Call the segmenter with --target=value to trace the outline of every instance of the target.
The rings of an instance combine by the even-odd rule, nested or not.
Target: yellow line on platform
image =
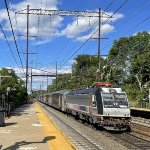
[[[36,111],[37,114],[40,122],[42,125],[44,132],[45,136],[47,137],[47,141],[49,145],[50,149],[51,150],[77,150],[76,146],[68,139],[66,135],[64,135],[64,134],[56,125],[50,116],[47,115],[41,108],[38,103],[34,103],[34,104]]]
[[[142,108],[134,107],[130,107],[131,110],[135,110],[140,111],[150,112],[150,109],[146,108]]]

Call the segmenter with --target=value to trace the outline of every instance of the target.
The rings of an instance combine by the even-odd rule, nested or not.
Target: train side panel
[[[51,106],[57,109],[61,109],[60,102],[60,98],[59,93],[54,93],[56,94],[52,94],[51,98],[52,102]]]
[[[52,106],[52,99],[50,94],[48,94],[48,105],[51,106]]]
[[[66,110],[67,112],[72,114],[73,115],[77,117],[75,118],[81,118],[79,119],[85,120],[92,123],[97,123],[97,121],[100,116],[100,115],[97,114],[97,106],[93,107],[92,96],[91,94],[77,94],[73,95],[67,95],[66,106]]]

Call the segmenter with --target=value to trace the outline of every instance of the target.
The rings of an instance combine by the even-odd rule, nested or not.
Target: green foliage
[[[146,32],[141,32],[143,33],[138,33],[137,35],[129,37],[130,38],[121,38],[118,40],[114,42],[114,44],[109,53],[109,66],[111,69],[111,75],[110,77],[111,81],[124,86],[124,88],[126,91],[128,95],[129,100],[133,102],[134,100],[137,104],[140,101],[145,94],[146,88],[145,90],[145,85],[148,85],[150,81],[150,35]]]
[[[72,89],[85,88],[91,86],[92,86],[93,82],[97,81],[97,74],[96,72],[98,68],[98,61],[97,57],[90,55],[78,55],[75,59],[75,61],[72,66],[72,74],[63,74],[58,76],[57,79],[58,80],[54,80],[53,85],[49,85],[49,91],[55,91],[57,88],[57,90],[66,89]],[[101,69],[102,69],[105,62],[104,62],[105,60],[101,58],[100,60],[101,64]]]
[[[10,87],[9,96],[9,101],[13,102],[18,105],[19,105],[24,103],[27,97],[25,96],[27,96],[25,91],[25,87],[22,85],[24,85],[24,81],[19,78],[12,69],[10,74],[9,72],[8,74],[8,70],[4,68],[3,67],[0,71],[1,76],[10,76],[8,77],[2,77],[1,80],[2,78],[1,82],[0,93],[2,94],[6,94],[7,88],[8,87]]]

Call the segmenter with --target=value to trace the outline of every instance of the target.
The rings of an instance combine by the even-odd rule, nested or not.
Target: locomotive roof
[[[80,94],[90,94],[88,93],[93,94],[99,89],[101,91],[108,93],[116,91],[114,92],[119,93],[125,93],[125,91],[124,90],[120,88],[116,88],[102,87],[91,87],[93,88],[83,89],[71,91],[68,92],[69,95]]]
[[[67,90],[59,90],[61,91],[57,91],[55,92],[49,93],[50,95],[53,94],[60,94],[60,95],[65,93],[69,91]]]
[[[96,90],[100,88],[101,87],[92,87],[94,88],[83,89],[71,91],[70,90],[68,94],[70,95],[79,94],[88,94],[89,93],[93,94],[97,91]]]

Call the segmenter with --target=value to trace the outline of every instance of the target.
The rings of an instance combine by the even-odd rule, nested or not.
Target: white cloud
[[[61,31],[60,35],[62,36],[66,36],[68,38],[74,38],[78,41],[84,41],[91,37],[94,34],[95,37],[97,37],[98,33],[95,31],[98,30],[98,22],[97,20],[99,19],[91,18],[90,17],[90,21],[89,18],[85,17],[86,18],[80,17],[78,19],[78,26],[77,24],[77,20],[75,20],[71,23],[67,25],[67,27],[63,30]],[[115,14],[112,18],[108,20],[108,18],[103,18],[102,16],[101,20],[102,26],[101,31],[101,35],[105,35],[113,31],[115,28],[112,24],[112,22],[116,22],[115,21],[124,17],[123,14]],[[113,14],[113,12],[104,12],[106,13],[110,16],[114,15]],[[90,27],[89,21],[92,23],[93,27]],[[86,33],[84,32],[88,31],[88,33],[83,35],[82,37],[82,33]],[[102,15],[105,17],[106,17],[106,15]]]
[[[79,41],[84,41],[90,38],[90,37],[95,38],[99,37],[98,36],[98,26],[94,28],[96,29],[93,29],[93,31],[90,31],[92,32],[86,35],[81,37],[77,37],[76,40]],[[106,24],[102,26],[101,31],[101,37],[111,32],[115,29],[113,25],[112,27],[110,24]]]
[[[78,26],[77,23],[77,19],[75,19],[71,22],[65,27],[61,30],[60,31],[60,27],[62,27],[62,22],[64,18],[59,16],[53,16],[51,17],[47,15],[43,16],[44,15],[31,15],[30,13],[29,22],[30,26],[29,31],[30,36],[37,36],[41,38],[41,40],[36,44],[44,44],[48,42],[54,37],[65,36],[65,37],[74,39],[78,41],[83,41],[89,38],[98,28],[98,22],[94,24],[92,28],[89,25],[89,21],[91,25],[99,18],[94,18],[82,17],[78,17]],[[57,5],[59,1],[57,0],[42,0],[44,1],[38,0],[24,0],[24,1],[14,4],[9,3],[9,9],[11,17],[14,30],[16,34],[26,35],[26,14],[19,14],[15,16],[15,12],[26,9],[27,5],[30,5],[30,8],[34,9],[35,8],[39,9],[41,8],[45,9],[58,10]],[[102,27],[101,31],[104,35],[109,33],[113,31],[115,28],[111,23],[116,21],[124,17],[123,14],[118,13],[113,16],[113,18],[108,21],[108,18],[101,17],[101,22],[103,23],[108,22]],[[7,31],[11,31],[6,9],[1,9],[0,12],[1,16],[0,17],[0,21],[4,26],[4,30]],[[111,16],[114,12],[104,12]],[[12,40],[12,36],[7,39]],[[4,38],[3,37],[0,33],[0,38]],[[21,37],[21,39],[25,39],[25,37]],[[95,33],[96,38],[97,37],[97,33]],[[81,35],[84,34],[83,38]],[[91,28],[90,31],[89,30],[88,32],[89,28]],[[102,16],[106,16],[105,14]]]
[[[0,32],[0,38],[4,38],[4,36],[2,32]]]
[[[76,60],[69,60],[68,63],[70,63],[72,65],[74,63],[76,63]]]
[[[28,4],[33,10],[34,8],[41,9],[39,8],[55,10],[59,9],[57,7],[58,0],[54,0],[46,1],[48,0],[43,0],[41,5],[41,0],[25,0],[19,3],[13,4],[10,3],[9,6],[9,10],[13,26],[13,28],[16,34],[17,32],[21,35],[26,35],[26,14],[19,14],[15,16],[15,12],[26,9]],[[61,25],[63,18],[58,16],[50,18],[50,16],[46,15],[29,15],[29,32],[30,36],[40,36],[44,41],[53,37],[58,33],[58,29]],[[0,12],[1,16],[0,17],[0,23],[1,23],[5,26],[3,27],[5,31],[11,31],[7,13],[6,9],[1,9]],[[3,38],[1,35],[0,38]]]
[[[61,31],[61,35],[65,36],[69,38],[73,38],[80,35],[80,33],[82,33],[86,31],[87,31],[87,30],[89,26],[89,22],[85,20],[87,20],[87,18],[78,18],[78,20],[79,24],[77,26],[77,21],[76,20],[72,23],[67,25],[67,27],[63,30]]]

